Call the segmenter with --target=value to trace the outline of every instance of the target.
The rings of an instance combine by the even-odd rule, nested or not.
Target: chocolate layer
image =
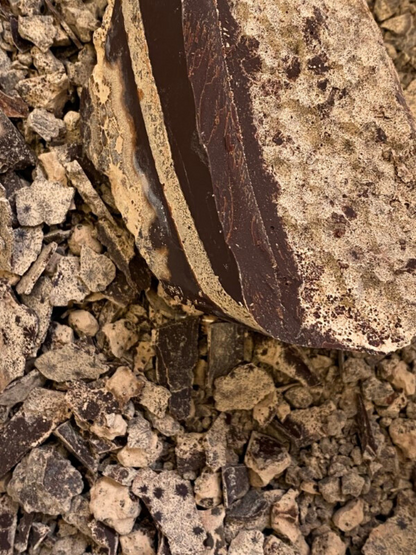
[[[164,196],[162,187],[155,166],[142,114],[138,93],[131,61],[121,4],[121,0],[116,0],[114,6],[111,22],[106,40],[106,59],[111,64],[118,64],[123,82],[123,101],[132,122],[130,128],[135,148],[135,165],[139,171],[144,173],[148,181],[150,189],[149,196],[153,205],[157,207],[157,217],[150,230],[150,238],[154,249],[167,248],[168,254],[168,265],[175,282],[175,286],[182,291],[184,298],[189,298],[194,301],[201,298],[198,295],[200,289],[188,264]]]
[[[299,279],[293,275],[293,268],[287,264],[292,256],[284,242],[284,235],[278,232],[280,224],[275,214],[274,223],[276,237],[272,239],[277,245],[272,250],[271,239],[265,228],[270,224],[269,218],[265,221],[253,189],[254,182],[256,190],[271,185],[265,181],[257,146],[252,146],[256,139],[252,128],[238,120],[242,111],[247,111],[247,120],[250,121],[250,104],[244,96],[234,97],[229,83],[241,78],[238,68],[230,67],[232,80],[230,79],[225,58],[232,55],[236,45],[233,40],[227,39],[231,47],[228,52],[224,52],[221,33],[221,23],[218,18],[217,7],[213,0],[183,0],[183,29],[189,74],[198,111],[197,116],[199,136],[207,151],[215,196],[226,240],[234,254],[240,270],[243,294],[248,308],[260,325],[269,333],[288,341],[293,341],[300,331],[300,309],[297,294]],[[252,134],[251,141],[243,140],[242,132]],[[272,184],[276,193],[276,184]]]
[[[197,232],[205,248],[214,272],[229,295],[237,301],[242,301],[238,270],[233,254],[226,243],[217,210],[216,200],[213,193],[213,186],[205,150],[200,141],[196,127],[196,114],[193,94],[189,80],[183,41],[181,0],[140,0],[140,8],[143,21],[152,69],[161,102],[175,168],[185,198],[193,218]]]

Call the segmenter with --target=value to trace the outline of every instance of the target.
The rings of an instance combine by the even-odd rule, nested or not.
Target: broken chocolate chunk
[[[29,395],[21,408],[4,427],[0,436],[0,478],[16,465],[29,450],[39,445],[45,441],[59,424],[68,418],[68,407],[63,393],[40,388],[36,388]]]
[[[22,169],[35,165],[35,159],[34,155],[25,142],[23,138],[15,127],[0,108],[0,173],[4,173],[9,170]]]
[[[69,511],[72,497],[80,494],[84,486],[81,474],[55,449],[48,446],[33,449],[29,455],[18,464],[8,485],[8,494],[22,505],[26,512],[43,512],[50,515],[58,515]]]
[[[244,465],[230,465],[222,467],[222,478],[224,501],[225,507],[230,507],[236,500],[240,499],[246,495],[250,488],[249,475],[247,467]]]
[[[0,498],[0,555],[13,555],[16,531],[18,506],[8,495],[2,495]]]
[[[305,386],[312,387],[318,385],[319,381],[317,377],[309,368],[302,357],[299,351],[296,347],[283,344],[277,341],[274,341],[269,338],[257,336],[255,350],[255,360],[268,365],[276,369],[283,374],[298,381]]]
[[[25,367],[25,360],[31,353],[36,340],[38,329],[38,320],[34,312],[24,305],[19,303],[14,296],[11,289],[4,281],[0,280],[0,349],[1,353],[0,360],[0,392],[5,389],[7,385],[15,379],[23,375]]]
[[[118,464],[108,464],[103,470],[103,475],[110,478],[121,485],[126,486],[130,486],[133,480],[136,476],[138,471],[132,468],[126,468]]]
[[[47,378],[57,382],[61,382],[82,379],[96,379],[102,374],[108,371],[109,367],[101,362],[98,356],[92,348],[84,348],[75,344],[67,344],[61,348],[48,351],[36,359],[35,364],[37,369]]]
[[[43,377],[37,370],[32,370],[31,372],[16,380],[5,389],[0,395],[0,405],[5,406],[13,406],[24,401],[33,389],[43,386],[46,380]]]
[[[29,537],[33,521],[34,521],[35,515],[34,513],[29,513],[23,512],[17,526],[15,540],[14,544],[14,548],[18,553],[22,553],[27,551]]]
[[[182,479],[175,471],[163,471],[158,474],[149,469],[140,469],[133,483],[132,489],[133,493],[143,500],[153,517],[157,526],[168,539],[172,555],[193,555],[203,550],[206,534],[198,513],[193,496],[191,482]]]
[[[97,236],[99,240],[107,249],[107,253],[119,270],[124,274],[129,285],[132,289],[138,293],[143,290],[149,288],[150,284],[150,274],[141,257],[135,249],[131,235],[124,229],[114,224],[107,220],[100,220],[97,224]]]
[[[45,523],[39,522],[34,522],[31,527],[30,534],[30,538],[29,542],[33,550],[38,550],[46,538],[48,537],[52,530],[51,526]]]
[[[26,118],[29,113],[29,108],[27,104],[17,95],[9,95],[4,92],[0,90],[0,108],[8,118]]]
[[[251,489],[244,497],[234,503],[227,511],[227,517],[231,520],[242,522],[249,522],[262,516],[269,510],[269,504],[262,493],[255,489]]]
[[[110,528],[106,526],[101,522],[96,520],[94,520],[88,524],[90,529],[92,538],[96,544],[106,549],[107,555],[116,555],[118,547],[119,540],[119,536]]]
[[[69,421],[67,421],[59,426],[54,432],[54,434],[63,444],[90,472],[95,473],[97,469],[97,461],[92,456],[87,444],[77,431],[72,427]]]
[[[253,431],[248,445],[244,460],[245,464],[250,470],[250,481],[253,486],[258,487],[264,487],[274,478],[281,475],[291,464],[291,457],[287,451],[277,440],[270,436]]]
[[[199,473],[205,465],[205,454],[202,442],[202,434],[192,433],[188,433],[186,434],[182,434],[177,437],[177,441],[175,449],[176,460],[178,473],[185,479],[195,480]]]
[[[372,430],[370,421],[364,402],[362,395],[359,393],[357,396],[357,430],[360,442],[361,447],[363,454],[366,454],[370,457],[375,457],[377,450],[377,444]]]
[[[157,364],[156,371],[159,383],[164,386],[168,385],[172,395],[170,402],[170,411],[179,421],[188,417],[190,413],[190,404],[193,375],[193,371],[198,359],[197,343],[198,339],[198,318],[187,318],[186,319],[172,323],[155,330],[154,335],[154,340],[157,358]]]

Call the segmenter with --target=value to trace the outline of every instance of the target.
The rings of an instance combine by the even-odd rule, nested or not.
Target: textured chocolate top
[[[332,0],[298,0],[288,3],[252,0],[242,3],[229,0],[116,0],[109,5],[102,30],[95,35],[99,59],[84,99],[85,135],[91,159],[110,179],[117,205],[150,268],[174,297],[235,320],[287,342],[320,347],[390,351],[409,343],[415,334],[415,278],[416,242],[413,222],[415,169],[415,126],[379,33],[364,0],[341,4]]]

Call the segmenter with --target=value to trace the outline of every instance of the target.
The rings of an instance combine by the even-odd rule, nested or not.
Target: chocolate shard
[[[0,436],[0,477],[4,475],[19,462],[28,451],[44,442],[58,425],[68,418],[69,413],[64,394],[59,392],[40,388],[35,388],[23,404],[21,408],[4,427]]]
[[[52,531],[52,527],[47,524],[40,522],[34,522],[31,527],[30,536],[30,544],[33,550],[38,550],[44,541]]]
[[[103,470],[103,475],[110,478],[121,485],[126,486],[130,486],[133,480],[136,476],[138,471],[133,468],[126,468],[118,464],[108,464]]]
[[[366,409],[362,395],[358,392],[357,397],[357,430],[360,443],[363,454],[367,455],[371,458],[375,457],[377,450],[377,444],[371,427],[371,423]]]
[[[193,371],[198,359],[198,346],[199,322],[198,318],[190,317],[183,320],[172,323],[155,330],[154,335],[154,340],[157,358],[156,370],[158,381],[161,385],[168,386],[172,395],[169,401],[170,413],[179,420],[187,419],[191,411],[191,396],[193,376]]]
[[[0,110],[2,110],[7,117],[12,118],[26,118],[29,113],[29,108],[25,101],[17,95],[12,96],[0,91]]]
[[[142,499],[151,513],[156,525],[168,539],[169,545],[172,555],[192,555],[203,551],[206,533],[195,505],[191,484],[188,480],[184,480],[174,471],[163,471],[158,474],[149,469],[140,469],[132,485],[132,490],[135,495]]]
[[[244,361],[245,330],[243,326],[237,324],[226,322],[216,322],[208,326],[208,366],[207,383],[210,387],[216,378],[227,374],[236,366]]]
[[[54,434],[63,444],[90,472],[95,473],[97,470],[97,462],[92,456],[87,444],[82,437],[71,425],[69,421],[67,421],[59,426],[54,432]]]
[[[0,350],[1,354],[0,361],[0,392],[4,390],[14,379],[21,377],[24,373],[26,359],[31,353],[37,337],[38,329],[38,319],[33,311],[18,302],[13,293],[11,288],[4,281],[0,280]]]
[[[263,487],[269,484],[271,480],[281,475],[291,464],[291,457],[285,448],[273,437],[253,431],[248,445],[244,460],[245,465],[249,468],[250,476],[250,483],[255,487]]]
[[[249,522],[265,514],[269,508],[269,504],[262,493],[261,493],[256,489],[250,489],[250,491],[242,498],[234,503],[227,511],[227,517],[230,521]]]
[[[92,520],[88,525],[91,532],[91,536],[95,543],[101,547],[105,548],[107,555],[116,555],[117,553],[119,538],[118,534],[113,530],[97,520]]]
[[[225,507],[230,507],[233,503],[247,494],[250,488],[249,475],[247,467],[241,464],[239,465],[229,465],[222,468],[222,478],[224,501]]]
[[[0,555],[13,555],[15,539],[17,520],[18,505],[12,501],[12,499],[7,495],[2,495],[0,498]]]
[[[25,169],[26,167],[35,165],[35,157],[16,128],[0,108],[0,173],[4,173],[9,170],[20,169]]]
[[[150,273],[147,267],[142,261],[140,256],[134,248],[134,243],[130,235],[126,230],[107,220],[100,220],[97,224],[97,238],[107,249],[108,255],[120,271],[124,274],[129,285],[134,291],[138,292],[150,288]]]
[[[27,550],[30,532],[35,517],[35,513],[28,513],[24,512],[20,519],[17,526],[15,539],[14,546],[15,551],[19,553],[26,552]]]
[[[286,345],[266,337],[259,336],[255,342],[254,356],[255,360],[259,362],[270,366],[290,378],[298,381],[305,386],[313,387],[319,384],[319,379],[310,369],[307,364],[299,349],[293,346]]]
[[[33,389],[43,386],[46,380],[37,370],[32,370],[31,372],[16,380],[0,394],[0,405],[11,407],[24,401]]]
[[[84,486],[81,474],[76,470],[68,460],[55,449],[49,446],[43,446],[32,450],[30,454],[20,462],[14,471],[13,476],[8,485],[8,492],[14,500],[19,502],[27,512],[42,512],[52,516],[68,512],[71,506],[71,499],[83,490]],[[32,534],[35,526],[33,523],[32,528]]]
[[[104,427],[107,420],[107,416],[113,417],[120,414],[120,407],[118,401],[112,393],[102,387],[98,387],[93,384],[87,384],[80,380],[71,383],[66,394],[67,401],[80,427],[85,428],[94,423],[100,427]],[[94,426],[91,430],[95,433],[98,431]]]
[[[145,260],[168,292],[184,301],[242,323],[288,343],[318,347],[388,352],[410,343],[415,334],[415,229],[413,225],[416,129],[378,29],[364,0],[355,0],[340,7],[336,0],[296,0],[287,7],[271,2],[249,0],[245,10],[230,0],[111,0],[96,41],[98,63],[83,99],[84,140],[94,164],[109,176],[115,201]]]

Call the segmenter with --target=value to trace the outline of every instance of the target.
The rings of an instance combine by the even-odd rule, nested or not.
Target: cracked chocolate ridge
[[[232,21],[225,1],[217,6],[213,0],[183,0],[183,29],[189,74],[198,108],[197,120],[200,138],[207,151],[216,199],[225,238],[236,258],[240,271],[242,289],[246,304],[258,323],[269,333],[287,341],[295,341],[299,336],[301,325],[301,312],[298,293],[300,280],[296,273],[296,267],[272,198],[278,192],[278,185],[266,173],[255,134],[252,118],[249,94],[246,89],[248,76],[241,70],[239,55],[239,32],[236,22]],[[225,55],[222,34],[228,33],[228,41],[232,46]],[[257,197],[254,191],[253,181],[256,185]],[[267,227],[273,229],[273,233],[268,233]],[[249,56],[250,52],[241,53]]]
[[[119,64],[123,81],[123,102],[132,120],[130,128],[134,145],[135,166],[146,176],[150,189],[149,193],[153,199],[153,204],[159,206],[158,215],[150,229],[150,240],[155,249],[166,248],[168,253],[168,266],[171,272],[175,277],[175,285],[180,288],[183,296],[194,300],[199,299],[200,288],[188,264],[163,192],[163,188],[157,173],[146,130],[140,105],[125,27],[121,0],[115,0],[111,22],[106,39],[105,50],[107,61],[111,64]],[[207,305],[212,308],[212,304],[207,300]]]
[[[137,240],[146,259],[146,253],[151,265],[157,250],[159,259],[166,257],[167,277],[157,274],[168,291],[185,302],[192,302],[202,309],[223,317],[235,318],[260,331],[260,328],[240,301],[235,299],[226,291],[213,268],[195,226],[173,165],[170,146],[160,105],[159,91],[154,82],[152,72],[142,76],[138,68],[142,67],[135,54],[141,46],[147,51],[141,13],[130,9],[132,5],[115,0],[105,43],[105,59],[109,65],[117,63],[119,85],[111,94],[122,96],[121,105],[127,117],[127,125],[118,114],[121,136],[126,144],[134,146],[134,168],[127,171],[126,177],[132,187],[141,188],[143,193],[141,202],[149,223],[149,210],[155,214],[148,229],[139,224]],[[242,298],[237,280],[236,299]]]
[[[216,200],[213,193],[213,186],[205,150],[201,144],[196,127],[196,118],[194,98],[188,77],[182,30],[182,12],[180,0],[140,0],[140,6],[152,70],[162,107],[176,173],[183,193],[194,221],[197,232],[205,248],[214,272],[229,295],[237,302],[243,301],[241,291],[238,270],[233,254],[225,241],[217,210]]]

